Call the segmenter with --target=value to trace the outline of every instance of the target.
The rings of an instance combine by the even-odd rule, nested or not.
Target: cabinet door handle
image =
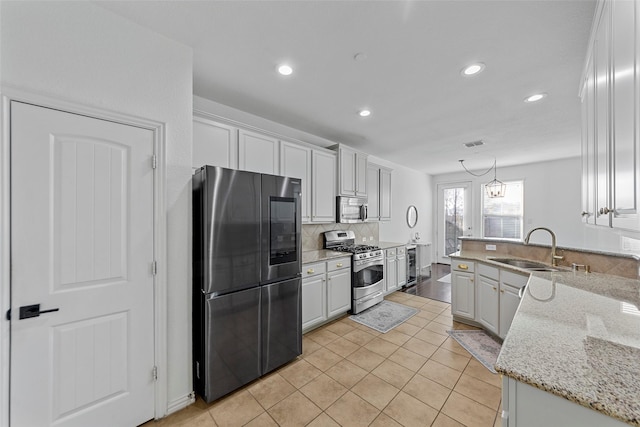
[[[307,272],[307,274],[312,274],[314,273],[314,269],[308,269]]]
[[[505,291],[503,290],[500,291],[503,295]]]
[[[335,265],[339,268],[343,266],[343,264],[342,263],[338,263]]]
[[[474,279],[472,278],[470,278],[470,282],[473,283],[474,281]]]
[[[497,291],[497,288],[494,286],[492,287],[494,291]]]
[[[459,269],[464,270],[468,270],[468,268],[469,268],[467,264],[459,264],[458,267]]]
[[[607,207],[602,207],[604,208],[600,208],[599,213],[602,215],[608,214],[614,211],[610,209]]]

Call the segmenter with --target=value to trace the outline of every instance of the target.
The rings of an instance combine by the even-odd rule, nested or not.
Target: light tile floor
[[[492,374],[446,333],[448,329],[468,329],[472,327],[452,321],[449,304],[396,291],[386,299],[419,308],[420,312],[388,333],[383,334],[344,317],[310,332],[303,337],[303,354],[296,360],[211,405],[200,400],[187,408],[161,420],[145,423],[145,427],[311,426],[406,426],[473,426],[483,427],[500,426],[501,394],[499,375]]]

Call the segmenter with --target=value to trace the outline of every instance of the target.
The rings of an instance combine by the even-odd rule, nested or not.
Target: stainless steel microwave
[[[338,223],[353,223],[366,222],[368,215],[367,199],[365,198],[348,197],[338,196],[337,198],[336,221]]]

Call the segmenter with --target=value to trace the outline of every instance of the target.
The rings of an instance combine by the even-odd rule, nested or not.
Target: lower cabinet
[[[499,277],[500,273],[499,269],[494,267],[483,264],[478,264],[477,310],[476,320],[488,330],[497,335],[499,328]]]
[[[488,331],[504,339],[510,327],[520,302],[519,292],[526,284],[529,278],[528,274],[520,274],[479,262],[477,263],[471,260],[457,259],[452,264],[451,282],[452,290],[451,294],[452,300],[451,304],[452,314],[458,318],[469,320],[473,324],[478,324]]]
[[[351,277],[350,258],[345,262],[342,258],[339,261],[327,261],[327,297],[328,305],[327,309],[329,318],[346,312],[351,308],[351,302],[352,298],[351,291]]]
[[[475,320],[475,262],[469,260],[459,259],[452,262],[451,281],[451,290],[452,302],[451,309],[453,315],[471,320]]]
[[[385,252],[385,266],[384,271],[385,293],[391,293],[407,284],[406,248],[404,247],[389,248]]]
[[[500,271],[500,294],[499,298],[500,308],[500,315],[499,336],[504,339],[510,327],[520,302],[520,291],[527,283],[529,275],[519,274],[504,270]]]
[[[351,257],[345,257],[332,260],[303,265],[302,274],[302,326],[303,332],[327,322],[331,318],[349,311],[351,304]]]

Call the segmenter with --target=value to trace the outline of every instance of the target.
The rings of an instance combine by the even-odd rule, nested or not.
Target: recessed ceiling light
[[[363,117],[367,117],[371,115],[371,111],[367,109],[363,109],[358,112],[359,117],[360,116]]]
[[[293,71],[292,67],[286,64],[283,64],[278,67],[278,72],[282,75],[287,76],[292,74],[294,72]]]
[[[461,74],[465,76],[471,76],[477,74],[481,72],[485,69],[485,64],[480,62],[479,63],[475,63],[470,65],[466,67],[461,70]]]
[[[547,95],[546,93],[541,93],[539,94],[535,94],[528,97],[524,100],[525,102],[530,103],[539,101],[548,96]]]

